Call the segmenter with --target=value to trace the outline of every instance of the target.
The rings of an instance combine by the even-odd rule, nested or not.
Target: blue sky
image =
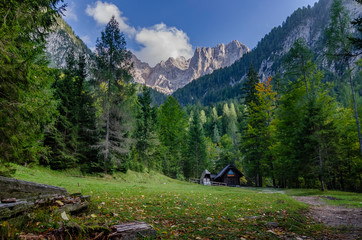
[[[115,15],[120,23],[121,30],[125,33],[128,47],[135,53],[137,57],[153,66],[161,60],[166,60],[170,57],[184,56],[188,58],[192,56],[194,50],[197,46],[213,47],[220,43],[227,43],[233,40],[237,40],[245,44],[251,49],[255,47],[259,40],[273,28],[281,24],[294,10],[304,6],[313,5],[318,0],[192,0],[83,0],[65,0],[68,6],[65,19],[75,32],[90,48],[94,48],[96,40],[111,16]]]

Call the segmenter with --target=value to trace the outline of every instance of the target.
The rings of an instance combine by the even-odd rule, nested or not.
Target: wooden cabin
[[[230,164],[227,166],[222,170],[214,177],[211,180],[213,181],[227,184],[227,186],[240,186],[240,178],[244,175],[232,164]]]

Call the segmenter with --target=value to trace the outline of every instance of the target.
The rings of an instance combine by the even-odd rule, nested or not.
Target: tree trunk
[[[259,187],[262,187],[263,186],[262,181],[263,183],[262,179],[262,175],[260,173],[259,178]]]
[[[320,147],[318,147],[319,157],[320,174],[321,188],[322,191],[325,191],[324,174],[323,173],[323,161]]]
[[[109,150],[110,146],[109,145],[110,125],[110,109],[111,105],[110,101],[111,81],[109,78],[108,83],[107,101],[106,104],[107,109],[106,118],[106,128],[105,145],[104,164],[106,175],[108,172],[108,168]]]
[[[106,124],[106,128],[105,145],[105,149],[104,160],[105,172],[107,175],[107,168],[109,153],[109,133],[110,117],[110,106],[107,106]]]
[[[340,180],[341,190],[345,191],[344,190],[344,182],[343,173],[340,171],[339,175],[340,173]]]

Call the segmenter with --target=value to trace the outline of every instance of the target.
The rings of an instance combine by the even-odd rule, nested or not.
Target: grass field
[[[75,216],[70,216],[69,222],[65,222],[59,214],[52,213],[47,210],[38,211],[30,215],[30,221],[25,225],[18,227],[9,223],[2,223],[13,234],[24,232],[42,233],[72,222],[76,223],[84,229],[80,236],[86,237],[91,229],[103,229],[119,223],[137,220],[152,224],[157,231],[158,238],[163,239],[273,239],[287,238],[291,239],[302,236],[317,238],[333,238],[335,231],[315,222],[304,215],[308,208],[305,204],[296,201],[288,195],[295,195],[299,192],[288,190],[287,194],[277,193],[262,193],[257,190],[240,188],[218,187],[204,186],[173,180],[157,173],[137,173],[130,171],[126,174],[118,174],[101,178],[97,177],[83,177],[76,171],[58,172],[38,167],[30,169],[18,166],[15,178],[58,186],[66,188],[69,193],[80,192],[84,195],[91,195],[92,203],[88,212]],[[357,200],[350,201],[354,204],[361,200],[361,194],[352,194]]]

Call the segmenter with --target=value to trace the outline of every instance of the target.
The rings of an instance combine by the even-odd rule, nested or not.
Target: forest
[[[97,40],[95,52],[95,63],[89,67],[84,55],[70,51],[66,60],[66,67],[61,69],[51,68],[44,49],[47,35],[66,6],[59,0],[38,1],[34,0],[17,1],[12,0],[1,3],[0,18],[0,176],[11,176],[15,172],[14,164],[27,166],[40,165],[59,170],[78,168],[85,174],[105,175],[130,170],[141,172],[156,171],[175,179],[186,180],[191,177],[199,177],[204,169],[216,173],[232,162],[244,173],[243,184],[256,187],[269,186],[287,188],[312,188],[362,191],[362,140],[359,122],[362,116],[361,55],[362,18],[351,19],[341,0],[333,0],[328,23],[323,31],[323,66],[303,39],[296,40],[290,50],[280,60],[280,68],[274,76],[260,77],[256,67],[261,63],[249,61],[246,80],[233,90],[239,92],[227,99],[223,95],[218,102],[196,103],[183,106],[178,102],[178,95],[170,96],[159,106],[153,103],[150,89],[132,83],[130,53],[127,49],[125,38],[113,16]],[[277,33],[273,42],[278,42]],[[259,44],[269,45],[263,41]]]

